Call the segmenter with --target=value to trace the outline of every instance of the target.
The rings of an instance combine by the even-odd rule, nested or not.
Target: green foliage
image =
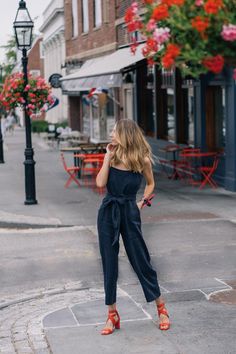
[[[3,64],[3,73],[4,77],[5,77],[11,74],[14,67],[15,67],[17,59],[17,53],[15,36],[11,36],[8,40],[6,45],[1,46],[5,51],[5,61]]]
[[[44,120],[33,120],[31,124],[32,130],[32,132],[36,133],[47,132],[48,132],[48,122]]]

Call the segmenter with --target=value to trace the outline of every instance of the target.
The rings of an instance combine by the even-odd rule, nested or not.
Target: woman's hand
[[[115,145],[111,143],[109,143],[106,147],[106,155],[110,158],[112,158],[114,154]]]
[[[139,201],[138,203],[137,201],[137,206],[139,209],[140,210],[141,210],[143,205],[143,201]]]

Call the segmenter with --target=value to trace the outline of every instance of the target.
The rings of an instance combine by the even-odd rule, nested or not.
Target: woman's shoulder
[[[144,168],[147,167],[151,167],[152,166],[151,159],[147,156],[145,156],[143,162],[144,160]]]

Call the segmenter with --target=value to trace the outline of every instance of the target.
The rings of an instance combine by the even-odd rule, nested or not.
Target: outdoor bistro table
[[[210,179],[212,181],[211,175],[214,173],[218,165],[218,157],[217,159],[218,153],[216,152],[189,152],[187,153],[180,153],[180,157],[182,157],[186,159],[190,159],[194,165],[193,167],[196,172],[196,176],[200,172],[201,181],[196,181],[192,184],[196,184],[199,185],[199,188],[202,189],[202,187],[206,185],[207,179],[209,183]],[[212,159],[213,157],[214,163],[211,164],[213,165],[208,167],[205,165],[208,158]],[[208,169],[208,173],[204,173],[204,169]]]
[[[79,156],[79,154],[94,153],[94,154],[98,153],[102,153],[105,152],[105,148],[107,144],[99,143],[94,144],[92,143],[83,143],[76,147],[65,147],[59,150],[62,152],[64,152],[73,153],[74,157],[74,165],[76,166],[80,166],[81,162]],[[80,179],[81,175],[81,171],[78,172],[78,176]]]
[[[173,167],[173,171],[171,175],[167,178],[174,179],[179,179],[179,175],[177,169],[176,170],[177,157],[177,153],[183,149],[182,147],[172,144],[174,145],[169,145],[163,148],[160,148],[159,151],[164,152],[167,154],[171,153],[172,155],[172,159],[170,161]]]

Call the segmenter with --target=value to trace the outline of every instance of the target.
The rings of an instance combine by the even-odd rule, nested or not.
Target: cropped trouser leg
[[[114,236],[114,229],[111,224],[99,221],[98,224],[98,228],[99,244],[103,270],[104,277],[105,305],[113,305],[116,301],[117,283],[118,275],[118,263],[119,245],[118,241],[115,245],[112,245],[114,239],[113,234]]]
[[[146,245],[142,235],[141,228],[141,222],[129,222],[128,217],[125,222],[122,226],[121,232],[125,249],[129,260],[133,268],[137,275],[140,282],[147,302],[151,302],[160,296],[161,294],[157,278],[157,275],[150,262],[150,256]]]

